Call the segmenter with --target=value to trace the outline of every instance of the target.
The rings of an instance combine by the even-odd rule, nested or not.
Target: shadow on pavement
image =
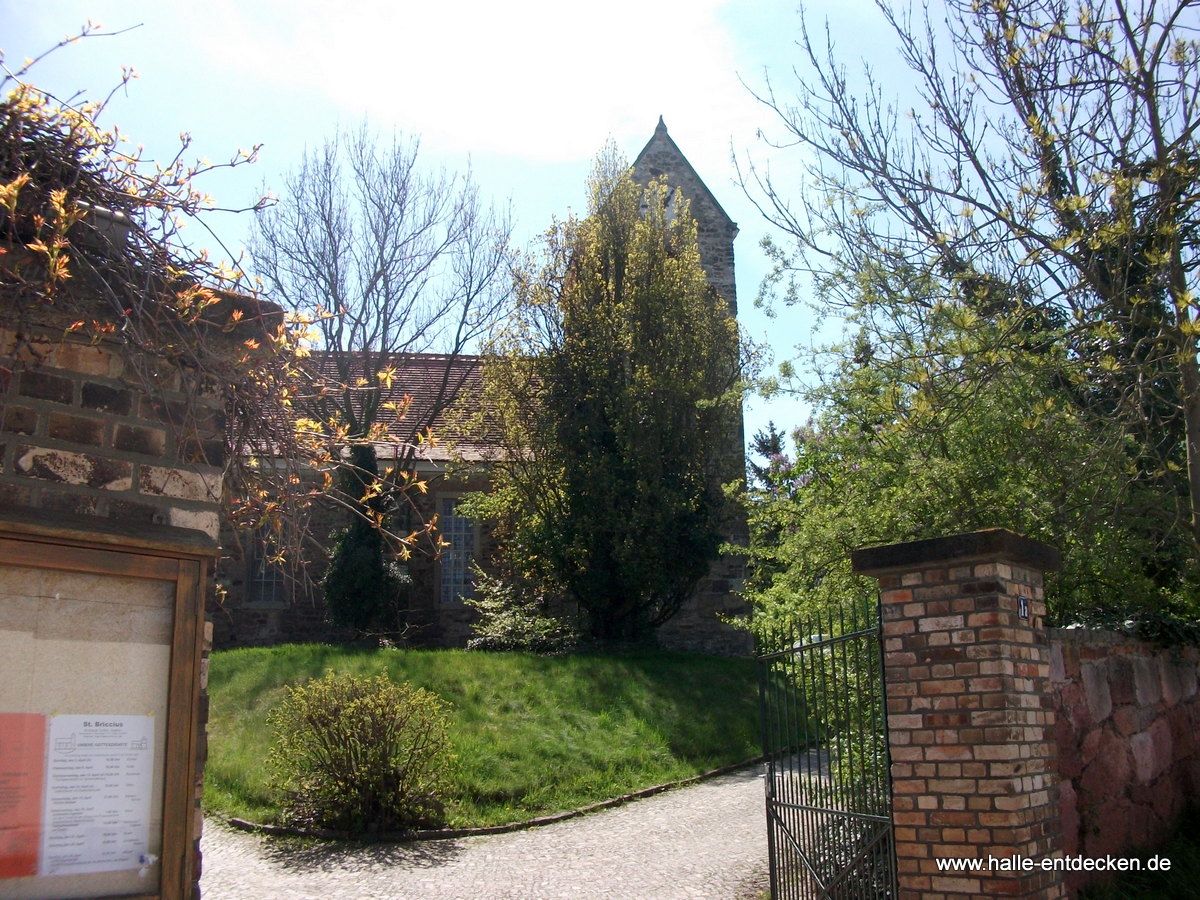
[[[296,838],[264,838],[261,848],[261,856],[270,864],[284,870],[299,874],[313,872],[398,869],[429,869],[449,864],[462,854],[462,842],[457,840],[424,841],[399,844],[393,843],[365,844],[320,841]]]

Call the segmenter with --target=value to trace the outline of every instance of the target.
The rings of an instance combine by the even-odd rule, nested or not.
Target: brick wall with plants
[[[1166,647],[1116,632],[1079,629],[1053,629],[1049,631],[1052,697],[1054,701],[1064,854],[1092,857],[1127,856],[1134,850],[1154,850],[1168,838],[1188,806],[1200,802],[1200,648],[1193,646]],[[1068,885],[1079,888],[1087,881],[1077,875],[1068,878]]]
[[[223,414],[219,399],[187,392],[180,371],[167,372],[155,397],[129,379],[125,354],[120,347],[61,335],[48,329],[16,331],[0,325],[0,502],[9,508],[20,507],[148,525],[167,525],[201,531],[216,541],[222,488]]]
[[[32,522],[62,519],[78,525],[92,518],[110,520],[118,530],[166,534],[176,528],[204,534],[216,544],[222,496],[223,414],[219,400],[187,390],[183,371],[168,372],[155,396],[146,391],[128,371],[128,350],[115,343],[85,340],[50,327],[39,327],[26,320],[20,330],[0,325],[0,504],[9,514],[24,511]],[[201,829],[205,725],[207,717],[207,653],[211,649],[212,625],[206,627],[199,716],[200,737],[194,811],[197,861]]]

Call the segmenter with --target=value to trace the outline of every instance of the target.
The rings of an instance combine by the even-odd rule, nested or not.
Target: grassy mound
[[[212,812],[266,823],[278,821],[280,810],[264,762],[273,737],[265,717],[282,696],[283,686],[322,676],[327,670],[360,675],[386,672],[394,681],[406,681],[434,692],[452,705],[450,735],[457,763],[450,775],[449,818],[455,826],[495,825],[574,808],[753,757],[758,754],[756,685],[752,661],[683,654],[581,655],[549,658],[513,653],[470,653],[463,651],[358,650],[321,645],[288,645],[213,653],[210,671],[209,753],[206,772],[205,807]]]

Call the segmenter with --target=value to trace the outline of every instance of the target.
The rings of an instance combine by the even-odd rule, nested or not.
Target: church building
[[[464,646],[469,636],[474,611],[461,600],[470,593],[472,563],[485,561],[495,549],[485,527],[457,513],[456,502],[464,493],[487,488],[487,462],[498,450],[456,433],[453,418],[446,416],[446,383],[462,396],[480,391],[479,357],[460,356],[451,361],[427,354],[395,360],[394,391],[412,398],[413,420],[431,422],[440,443],[423,450],[415,465],[429,487],[424,512],[438,514],[439,531],[450,546],[436,558],[415,554],[409,562],[411,641],[418,646]],[[250,535],[238,540],[229,534],[218,567],[218,584],[224,594],[222,602],[210,610],[216,647],[346,638],[330,625],[318,590],[308,588],[273,563],[264,541]],[[697,226],[702,265],[716,292],[728,302],[731,316],[737,314],[733,242],[739,230],[675,143],[661,117],[653,134],[632,165],[634,179],[642,185],[665,176],[669,189],[688,201]],[[716,559],[692,597],[657,633],[660,644],[667,648],[734,655],[749,655],[753,645],[748,631],[727,624],[723,619],[747,614],[748,606],[739,594],[745,561],[732,556]],[[744,432],[740,413],[728,439],[728,466],[721,479],[727,482],[744,477]],[[739,519],[724,523],[722,539],[743,545],[747,538],[745,522]],[[381,466],[388,460],[388,447],[377,446]],[[472,474],[462,475],[464,462]]]

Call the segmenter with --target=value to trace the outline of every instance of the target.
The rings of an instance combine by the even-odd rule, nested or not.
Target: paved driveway
[[[593,898],[620,900],[750,900],[765,891],[766,841],[763,785],[759,766],[607,810],[541,828],[501,835],[392,845],[325,844],[258,837],[206,821],[203,841],[202,900],[545,900]]]

